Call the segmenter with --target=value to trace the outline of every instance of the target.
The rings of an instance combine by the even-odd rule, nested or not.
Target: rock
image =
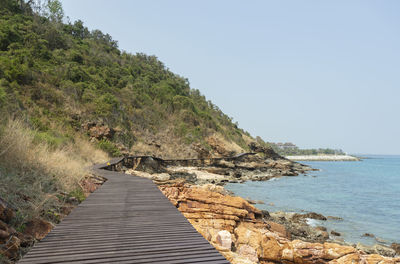
[[[1,198],[0,199],[0,220],[4,221],[6,223],[10,223],[10,222],[15,216],[15,212],[13,208],[5,201]]]
[[[317,231],[317,236],[322,238],[322,240],[326,240],[330,238],[329,235],[329,233],[325,231]]]
[[[229,175],[229,169],[223,168],[211,167],[207,167],[203,169],[205,171],[213,174],[226,175],[224,176]]]
[[[88,178],[83,179],[80,183],[84,191],[88,194],[88,193],[92,193],[100,187],[102,183],[99,183],[98,180],[96,180],[93,178],[88,177]]]
[[[254,262],[249,259],[238,254],[234,252],[230,251],[221,251],[222,255],[230,262],[228,263],[235,264],[256,264],[260,263],[258,261]],[[218,251],[218,248],[217,249]]]
[[[309,219],[321,220],[323,221],[327,220],[327,218],[321,214],[315,213],[316,212],[312,212],[304,214],[299,214],[297,213],[293,215],[292,220],[296,222],[299,222],[304,221],[308,218]]]
[[[206,139],[208,144],[212,149],[214,151],[218,154],[224,157],[232,156],[231,155],[232,153],[226,149],[226,144],[223,143],[221,139],[216,136],[211,136]]]
[[[170,175],[167,173],[162,173],[158,174],[153,174],[152,179],[158,181],[166,181],[170,180]]]
[[[259,144],[260,143],[254,142],[250,142],[248,145],[250,149],[251,150],[257,153],[263,153],[265,157],[276,159],[277,158],[281,158],[281,156],[276,153],[271,147],[264,147]]]
[[[253,200],[249,198],[245,198],[247,199],[245,200],[251,204],[256,204],[256,201]]]
[[[242,217],[251,219],[255,219],[255,215],[261,215],[261,211],[250,204],[245,200],[243,198],[220,194],[220,193],[210,191],[206,189],[195,187],[190,188],[186,187],[160,186],[160,190],[171,200],[177,200],[181,202],[178,209],[184,212],[192,213],[196,212],[198,213],[202,212],[204,213],[208,212],[216,214],[221,214],[220,218],[231,219],[236,219]]]
[[[385,240],[378,237],[375,237],[375,240],[379,243],[386,244],[389,242]]]
[[[18,237],[14,236],[12,236],[5,244],[0,247],[0,255],[4,255],[5,256],[11,260],[14,260],[18,258],[19,256],[20,241]]]
[[[237,252],[239,255],[249,260],[254,262],[258,262],[259,261],[256,250],[252,247],[247,245],[242,245],[238,248]]]
[[[266,221],[269,227],[269,230],[277,233],[281,236],[290,239],[290,233],[288,233],[285,227],[285,226],[282,225],[271,221]]]
[[[7,231],[8,229],[8,225],[2,221],[0,219],[0,230],[2,230]]]
[[[219,186],[214,184],[206,184],[199,187],[201,188],[208,191],[213,192],[214,192],[224,195],[229,195],[229,192],[225,190],[223,186]]]
[[[327,231],[327,228],[323,226],[318,226],[314,228],[317,230],[322,231]]]
[[[389,259],[385,257],[381,256],[377,254],[369,254],[371,255],[362,256],[363,263],[372,264],[393,264],[397,263],[396,264],[400,262],[400,259]]]
[[[375,249],[371,246],[369,246],[359,243],[356,244],[356,249],[357,249],[363,252],[363,253],[370,254],[375,254],[377,253]]]
[[[78,205],[79,203],[79,201],[76,197],[72,196],[67,198],[68,203],[75,205]]]
[[[103,125],[96,125],[88,129],[88,132],[91,138],[96,138],[97,140],[108,139],[112,139],[115,133],[115,130],[112,128],[107,127],[109,126]]]
[[[309,212],[311,213],[307,213],[303,215],[306,218],[314,219],[319,220],[323,220],[323,221],[327,220],[327,218],[321,214],[320,214],[313,212]]]
[[[324,248],[324,258],[327,259],[337,259],[345,255],[351,254],[352,253],[356,253],[356,249],[350,246],[343,246],[338,244],[332,243],[327,243],[327,242],[323,244]]]
[[[396,255],[396,251],[392,248],[385,246],[377,244],[376,243],[373,247],[378,254],[389,257],[394,257]]]
[[[232,237],[231,233],[226,230],[221,230],[223,231],[219,231],[217,234],[216,240],[218,245],[224,248],[226,248],[230,250],[232,245]]]
[[[0,243],[1,245],[1,241],[8,238],[10,235],[10,233],[4,230],[0,230]]]
[[[356,253],[352,253],[341,257],[337,259],[333,260],[328,263],[332,264],[345,264],[362,263],[360,258],[360,254]],[[373,263],[367,262],[367,264],[371,264]]]
[[[335,220],[339,221],[343,220],[343,218],[334,216],[327,216],[326,218],[330,220]]]
[[[333,230],[330,232],[330,233],[335,236],[341,236],[341,234],[340,233]]]
[[[375,237],[373,234],[369,233],[365,233],[361,236],[366,237]]]
[[[170,186],[163,185],[158,187],[185,216],[198,232],[209,241],[232,263],[242,264],[246,263],[296,263],[300,264],[313,263],[319,263],[323,264],[332,263],[344,264],[357,263],[375,264],[396,263],[396,259],[381,256],[366,255],[367,251],[371,253],[376,253],[377,249],[370,251],[366,250],[361,247],[357,249],[353,247],[336,243],[322,243],[330,236],[324,227],[314,229],[302,221],[294,223],[292,219],[304,219],[310,217],[324,219],[318,214],[307,214],[301,215],[290,213],[279,212],[268,214],[260,211],[243,198],[227,195],[221,187],[211,185],[196,187],[182,183]],[[291,241],[290,237],[296,232],[300,232],[302,236],[311,241],[321,241],[321,243],[304,242],[298,239]],[[393,248],[380,248],[378,253],[393,256]]]
[[[217,162],[217,164],[222,167],[226,168],[230,168],[231,169],[235,168],[235,164],[229,161],[221,160]]]
[[[398,255],[400,255],[400,244],[396,243],[392,243],[391,246],[391,248],[395,250]]]
[[[53,226],[51,223],[41,219],[37,218],[28,222],[25,229],[24,234],[28,235],[32,237],[37,240],[41,240],[42,239],[52,230]]]

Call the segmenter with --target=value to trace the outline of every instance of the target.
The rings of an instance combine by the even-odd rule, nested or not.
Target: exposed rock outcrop
[[[87,122],[82,125],[82,129],[88,133],[91,138],[94,138],[98,140],[107,139],[112,139],[116,131],[113,129],[102,123],[91,122]]]
[[[173,204],[183,213],[196,229],[232,263],[350,263],[400,263],[400,258],[391,258],[376,254],[369,254],[351,246],[327,242],[317,243],[307,242],[296,239],[291,241],[291,234],[283,225],[266,220],[269,216],[256,208],[241,197],[230,196],[219,187],[212,188],[210,184],[204,187],[192,186],[182,183],[172,185],[161,185],[160,189]],[[323,215],[311,214],[306,216],[322,219]],[[322,230],[318,232],[327,232]]]

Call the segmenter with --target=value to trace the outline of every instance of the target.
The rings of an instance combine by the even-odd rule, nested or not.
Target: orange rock
[[[226,230],[227,230],[232,233],[236,225],[236,221],[235,220],[217,219],[192,219],[188,218],[189,221],[193,226],[205,229],[211,228],[209,229]]]
[[[347,264],[360,263],[361,259],[360,258],[360,254],[356,253],[352,253],[339,258],[331,261],[328,263],[335,264]]]
[[[270,230],[279,234],[279,235],[290,239],[290,234],[283,225],[273,222],[269,221],[265,222],[270,226],[269,230]]]
[[[240,256],[254,262],[258,262],[259,259],[258,258],[256,250],[250,246],[246,245],[242,245],[238,248],[237,252]]]
[[[322,244],[305,242],[300,240],[295,240],[291,242],[293,249],[293,259],[295,263],[315,263],[319,261],[317,260],[322,260],[324,255],[324,248]]]
[[[263,239],[263,233],[261,229],[257,229],[253,223],[241,222],[234,231],[235,233],[236,239],[237,237],[236,246],[238,247],[242,245],[247,245],[253,248],[254,248],[257,253],[258,256],[261,256],[262,252],[261,244]]]
[[[377,263],[400,264],[400,259],[388,258],[378,255],[362,255],[355,248],[332,243],[311,243],[298,240],[289,241],[290,235],[284,226],[271,221],[265,222],[256,218],[261,212],[242,198],[226,195],[223,190],[211,186],[201,187],[192,187],[182,184],[173,186],[160,186],[160,189],[185,216],[195,228],[201,234],[209,241],[232,263],[296,263],[300,264],[311,263],[326,263],[345,264],[360,263],[373,264]],[[222,232],[229,234],[234,234],[231,239],[237,251],[233,253],[223,242],[226,238],[221,237]],[[278,167],[283,164],[276,164],[273,166]]]
[[[281,255],[282,251],[282,247],[277,240],[268,238],[265,235],[262,240],[261,246],[262,248],[261,258],[264,259],[271,261],[276,261],[278,262],[282,260]]]
[[[368,255],[362,256],[362,260],[367,264],[391,264],[400,263],[400,258],[394,259],[389,258],[376,254],[372,254]]]
[[[213,192],[208,191],[200,188],[186,188],[183,192],[184,200],[191,200],[205,203],[214,204],[220,204],[245,210],[259,214],[262,212],[256,208],[244,199],[240,197],[235,197],[227,195],[223,195],[219,193]]]
[[[26,224],[26,227],[24,233],[27,235],[31,236],[35,239],[40,240],[42,239],[52,230],[53,226],[51,223],[41,219],[36,218],[30,221]]]
[[[197,213],[183,213],[186,218],[191,219],[221,219],[238,221],[240,220],[239,217],[238,217],[234,215],[230,215],[216,214],[209,212],[199,212]]]
[[[324,243],[324,258],[327,259],[333,260],[334,259],[338,259],[345,255],[346,255],[357,252],[356,251],[356,249],[350,246],[343,246],[338,244],[332,243]]]
[[[179,204],[179,210],[182,212],[188,212],[192,213],[197,212],[212,212],[217,214],[232,215],[240,217],[245,217],[249,212],[246,210],[228,206],[220,204],[215,204],[203,203],[196,201],[186,201]]]

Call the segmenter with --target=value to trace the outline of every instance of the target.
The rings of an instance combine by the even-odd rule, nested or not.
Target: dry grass
[[[245,152],[245,150],[237,144],[235,142],[227,140],[224,136],[219,133],[214,133],[213,135],[207,138],[207,141],[212,142],[218,147],[218,146],[224,149],[229,152],[241,153]]]
[[[9,120],[0,132],[0,196],[14,206],[18,211],[20,225],[25,219],[38,216],[52,218],[51,213],[57,214],[54,210],[62,203],[59,194],[63,192],[70,193],[80,189],[79,182],[88,174],[88,166],[94,163],[107,161],[108,157],[105,153],[95,148],[88,142],[77,136],[74,143],[70,143],[63,147],[54,149],[45,143],[38,143],[34,141],[34,132],[24,125],[21,121],[15,120]]]

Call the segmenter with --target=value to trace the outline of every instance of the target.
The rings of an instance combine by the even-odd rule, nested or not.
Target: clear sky
[[[119,43],[120,48],[132,53],[141,52],[156,56],[174,72],[188,78],[192,87],[200,91],[254,136],[261,136],[265,141],[280,142],[292,142],[301,147],[325,147],[340,148],[351,153],[400,154],[400,1],[393,0],[371,1],[366,0],[298,1],[265,1],[203,0],[199,1],[175,0],[120,1],[98,0],[62,0],[64,11],[71,21],[81,19],[89,29],[99,29],[113,36]]]

